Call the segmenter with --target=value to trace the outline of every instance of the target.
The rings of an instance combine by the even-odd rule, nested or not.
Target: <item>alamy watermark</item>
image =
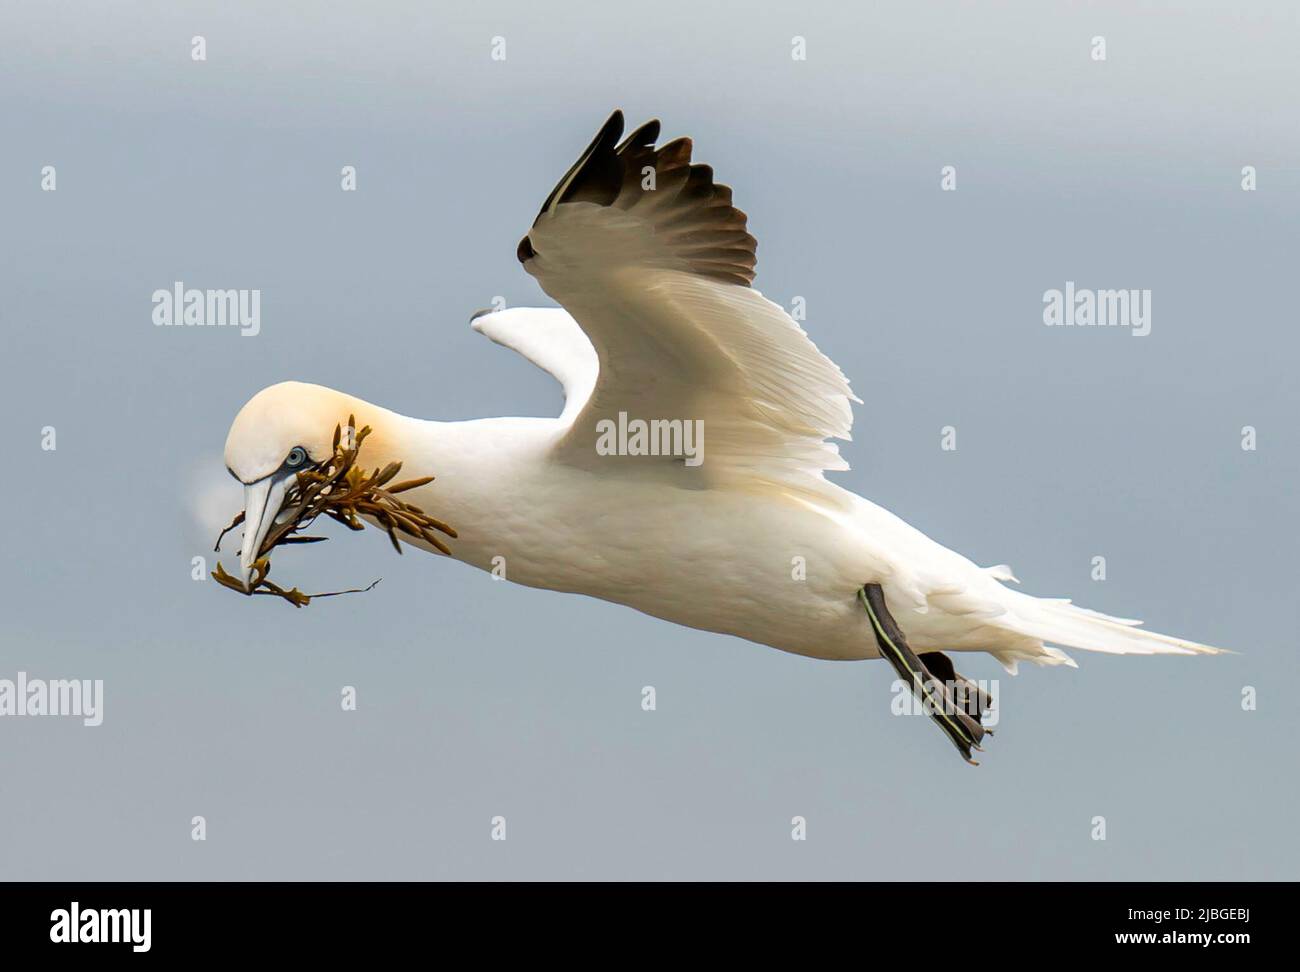
[[[69,908],[55,910],[50,914],[51,927],[49,936],[52,943],[129,943],[135,953],[149,952],[151,945],[151,908],[98,909],[81,907],[78,901],[72,901]]]
[[[1130,327],[1132,336],[1147,336],[1151,329],[1151,290],[1093,290],[1076,287],[1073,281],[1067,281],[1064,290],[1053,289],[1043,292],[1043,323],[1049,326],[1115,326]]]
[[[152,319],[155,326],[233,326],[239,328],[243,336],[256,336],[260,331],[260,315],[261,293],[260,289],[206,289],[186,288],[182,281],[176,281],[171,290],[159,289],[152,293],[153,310]]]
[[[26,672],[18,671],[16,679],[0,679],[0,716],[68,716],[81,717],[85,726],[96,727],[102,724],[104,713],[103,680],[54,679],[29,679]]]
[[[600,456],[681,456],[687,466],[700,466],[704,457],[704,421],[700,420],[629,419],[627,413],[619,411],[617,422],[612,419],[601,419],[596,424],[597,437],[596,450]]]
[[[891,713],[895,715],[922,715],[931,716],[937,712],[948,714],[963,713],[979,721],[986,727],[995,727],[998,722],[999,683],[998,679],[971,681],[964,680],[943,682],[937,679],[930,679],[923,682],[924,692],[918,697],[913,684],[897,678],[891,685]]]

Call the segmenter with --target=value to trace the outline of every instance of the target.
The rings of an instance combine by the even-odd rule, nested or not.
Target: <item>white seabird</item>
[[[522,265],[564,309],[517,308],[475,315],[471,326],[555,376],[567,400],[559,418],[499,418],[447,423],[410,418],[330,388],[294,382],[273,385],[254,396],[236,416],[224,448],[227,467],[246,486],[246,530],[240,559],[245,581],[293,474],[332,455],[331,432],[350,414],[374,429],[361,457],[368,468],[400,460],[404,477],[437,476],[434,482],[405,496],[456,527],[453,557],[487,571],[503,565],[507,579],[528,586],[600,597],[666,620],[822,659],[887,659],[933,705],[935,720],[968,760],[985,733],[979,719],[989,700],[978,692],[963,706],[965,683],[942,651],[987,651],[1014,674],[1018,661],[1074,666],[1061,647],[1120,654],[1202,654],[1220,650],[1137,628],[1135,622],[1010,589],[1007,566],[980,568],[873,503],[825,479],[824,471],[848,468],[830,438],[849,439],[854,396],[844,375],[785,311],[752,288],[756,242],[709,166],[691,163],[691,140],[678,139],[656,148],[660,124],[653,120],[622,140],[622,112],[615,112],[549,196],[517,251]]]

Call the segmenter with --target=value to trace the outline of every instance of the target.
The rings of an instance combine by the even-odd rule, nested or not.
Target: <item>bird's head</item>
[[[245,495],[243,539],[240,556],[241,578],[247,588],[259,548],[281,510],[287,489],[296,475],[330,459],[333,454],[333,433],[337,425],[345,424],[350,413],[356,413],[358,426],[373,422],[373,417],[363,412],[367,404],[340,392],[320,386],[296,382],[285,382],[263,389],[245,404],[232,423],[225,445],[225,463],[232,475],[244,485]]]

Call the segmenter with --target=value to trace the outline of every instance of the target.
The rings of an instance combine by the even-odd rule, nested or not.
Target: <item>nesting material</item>
[[[378,580],[363,588],[308,595],[295,588],[287,590],[266,579],[270,571],[270,552],[279,545],[318,542],[328,538],[300,534],[323,514],[359,532],[366,526],[361,516],[371,516],[385,529],[395,550],[401,555],[400,534],[424,540],[445,555],[451,552],[438,534],[455,539],[456,530],[396,495],[434,481],[432,476],[392,483],[403,465],[396,461],[368,475],[356,464],[362,444],[371,431],[369,426],[356,430],[354,416],[349,416],[348,427],[336,426],[333,438],[333,455],[328,461],[298,473],[286,494],[281,513],[260,546],[247,590],[239,579],[227,573],[219,561],[212,575],[219,584],[245,595],[260,594],[278,596],[297,607],[305,607],[312,599],[371,590]],[[218,535],[216,551],[224,535],[245,521],[243,511]]]

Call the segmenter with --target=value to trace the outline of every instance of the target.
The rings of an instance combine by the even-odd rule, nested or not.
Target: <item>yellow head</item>
[[[285,493],[297,473],[330,459],[333,453],[333,434],[336,426],[346,426],[349,415],[355,414],[358,426],[371,425],[376,436],[382,426],[385,411],[334,389],[300,382],[282,382],[260,391],[240,410],[231,427],[225,445],[225,462],[231,474],[245,486],[245,518],[240,560],[243,580],[247,586],[259,547],[279,514]],[[374,453],[368,438],[367,453]]]

